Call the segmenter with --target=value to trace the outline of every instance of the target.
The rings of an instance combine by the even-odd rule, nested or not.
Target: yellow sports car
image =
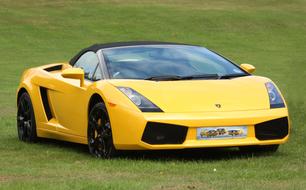
[[[17,92],[17,125],[19,140],[33,142],[39,137],[50,138],[84,144],[88,144],[89,152],[98,157],[109,158],[117,154],[119,150],[170,149],[201,148],[208,147],[238,147],[243,150],[249,150],[276,151],[279,144],[285,143],[288,139],[290,126],[287,107],[283,97],[274,83],[268,78],[252,75],[255,69],[252,65],[247,64],[237,65],[222,56],[203,47],[193,45],[161,42],[122,42],[116,43],[94,45],[84,49],[71,59],[69,63],[56,63],[29,69],[23,73]],[[207,136],[205,131],[224,131]],[[228,133],[232,131],[240,131],[236,135]]]

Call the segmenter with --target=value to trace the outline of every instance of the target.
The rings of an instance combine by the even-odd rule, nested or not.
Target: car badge
[[[218,108],[221,108],[221,104],[216,104],[214,105]]]

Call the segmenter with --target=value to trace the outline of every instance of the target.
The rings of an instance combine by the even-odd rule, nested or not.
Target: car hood
[[[271,81],[263,77],[251,76],[247,76],[245,77],[241,77],[229,79],[213,80],[188,80],[166,81],[127,80],[123,80],[113,79],[108,81],[114,86],[129,87],[133,89],[144,96],[160,108],[165,112],[190,112],[233,111],[252,110],[269,109],[269,99],[265,85],[265,82]]]

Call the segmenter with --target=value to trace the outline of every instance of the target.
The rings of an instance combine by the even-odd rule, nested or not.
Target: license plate
[[[232,126],[230,127],[209,127],[197,128],[197,139],[200,140],[221,139],[225,139],[242,138],[246,138],[247,134],[247,127],[245,126]]]

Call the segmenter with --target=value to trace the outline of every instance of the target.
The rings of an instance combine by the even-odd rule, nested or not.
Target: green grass
[[[0,189],[162,189],[306,189],[306,122],[306,1],[298,0],[244,1],[240,0],[218,1],[183,0],[179,1],[169,0],[142,1],[138,0],[88,1],[51,1],[41,0],[37,1],[21,0],[16,1],[0,0],[0,7],[0,160]],[[246,156],[233,149],[178,152],[161,152],[129,154],[113,160],[100,160],[90,157],[85,146],[48,140],[33,144],[22,143],[17,139],[15,115],[15,92],[22,71],[30,67],[60,61],[66,61],[82,48],[98,42],[128,41],[129,40],[157,40],[199,44],[215,50],[240,63],[249,63],[255,65],[257,69],[256,74],[266,76],[274,80],[282,91],[288,103],[293,128],[289,143],[282,146],[276,154]]]

